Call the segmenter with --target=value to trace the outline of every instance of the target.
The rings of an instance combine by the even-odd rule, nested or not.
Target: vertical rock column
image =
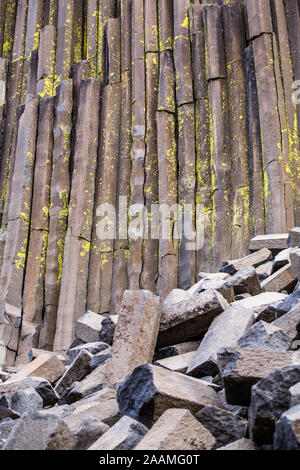
[[[87,10],[86,15],[87,19],[86,20],[87,24],[86,29],[86,58],[90,61],[91,67],[91,75],[95,77],[97,74],[97,63],[98,41],[98,24],[99,10],[98,12],[99,0],[88,0],[86,6]]]
[[[9,69],[9,76],[10,78],[7,90],[7,103],[6,118],[2,151],[2,156],[0,166],[0,218],[2,219],[7,190],[7,184],[10,168],[11,147],[14,133],[16,109],[21,102],[22,80],[25,45],[25,37],[27,17],[27,0],[20,0],[17,5],[16,21],[15,26],[15,35],[10,31],[14,39],[13,43],[12,56]],[[13,3],[12,5],[7,5],[7,15],[8,13],[8,8],[13,7]]]
[[[121,98],[121,84],[113,79],[120,80],[120,76],[117,72],[117,63],[114,59],[121,44],[112,44],[112,36],[119,37],[118,31],[120,27],[120,20],[109,20],[113,23],[106,22],[107,32],[110,37],[108,41],[108,64],[112,75],[108,76],[109,83],[104,87],[101,108],[99,145],[98,154],[98,163],[96,176],[95,199],[95,204],[89,272],[87,308],[98,313],[109,313],[111,308],[111,297],[114,257],[114,247],[116,232],[116,215],[117,183],[119,156],[119,145]]]
[[[95,175],[97,162],[100,80],[92,78],[81,82],[76,137],[76,144],[74,154],[74,166],[72,178],[72,186],[70,196],[68,227],[66,238],[62,271],[61,285],[57,317],[55,340],[53,350],[67,350],[72,342],[76,320],[85,313],[86,305],[88,271],[94,201]]]
[[[29,227],[31,215],[31,207],[36,140],[38,113],[38,98],[28,95],[24,111],[20,119],[14,170],[11,191],[11,202],[9,207],[6,240],[0,282],[0,294],[1,298],[0,309],[0,335],[7,348],[6,362],[13,365],[18,345],[19,331],[21,324],[23,284],[26,264],[29,233]]]
[[[245,26],[244,27],[242,7],[240,3],[233,2],[223,6],[222,10],[223,14],[224,32],[226,59],[226,67],[228,87],[228,96],[230,120],[231,150],[231,185],[232,191],[231,195],[232,225],[231,229],[232,237],[231,255],[233,259],[241,258],[247,252],[250,239],[250,216],[249,193],[248,150],[248,145],[246,103],[246,84],[243,57],[243,53],[246,41]]]
[[[74,0],[59,0],[58,5],[57,28],[56,64],[56,77],[55,77],[57,84],[64,80],[70,79],[71,69],[73,61],[73,41],[74,9]]]
[[[98,40],[97,63],[97,75],[101,80],[101,87],[105,86],[106,72],[106,53],[105,46],[106,42],[105,37],[105,26],[108,19],[115,17],[116,10],[117,4],[117,0],[99,0],[99,12],[98,35]]]
[[[5,22],[4,25],[3,38],[3,42],[1,50],[2,52],[2,57],[10,59],[11,57],[14,41],[14,36],[15,26],[17,7],[17,0],[3,0],[2,5],[4,16],[3,18]]]
[[[145,161],[145,173],[144,194],[145,206],[147,210],[148,224],[147,236],[143,243],[143,267],[141,277],[141,288],[152,292],[156,292],[158,266],[159,246],[159,242],[157,238],[155,240],[155,226],[151,222],[153,218],[152,205],[158,204],[158,168],[157,145],[157,130],[156,115],[158,103],[159,61],[158,15],[158,3],[151,0],[145,0],[145,36],[146,100],[146,119],[145,142],[146,146]]]
[[[132,85],[131,78],[132,74],[131,53],[131,3],[126,0],[121,0],[121,50],[121,76],[122,80],[121,87],[121,115],[120,130],[119,163],[117,195],[117,212],[119,216],[117,223],[118,230],[115,245],[115,256],[113,268],[113,274],[111,298],[112,299],[111,310],[111,314],[119,312],[124,291],[128,288],[128,273],[129,243],[127,234],[128,226],[128,221],[126,216],[124,222],[124,217],[127,213],[130,194],[131,156],[131,134],[132,112]]]
[[[57,87],[55,101],[53,135],[54,140],[53,155],[53,161],[50,192],[49,229],[46,263],[44,311],[43,326],[40,331],[39,342],[39,348],[51,349],[53,344],[56,327],[57,310],[59,301],[60,289],[67,223],[70,183],[69,167],[70,159],[73,99],[73,83],[71,79],[63,82]]]
[[[246,100],[247,118],[248,141],[249,151],[248,159],[249,171],[249,182],[250,222],[250,233],[252,238],[256,235],[265,234],[265,217],[264,194],[264,188],[263,167],[262,154],[261,135],[258,98],[252,45],[251,44],[244,50],[244,59],[245,73],[247,85],[247,96]]]
[[[22,96],[22,101],[25,100],[27,93],[35,94],[36,90],[37,74],[38,53],[37,48],[38,50],[40,36],[39,32],[42,28],[43,20],[43,0],[28,0],[27,24],[26,35],[24,65],[23,75]]]
[[[129,212],[129,221],[131,228],[129,235],[130,258],[129,261],[129,287],[133,290],[138,290],[141,286],[141,277],[143,266],[143,238],[146,232],[148,222],[145,218],[144,203],[145,167],[146,145],[145,141],[146,131],[146,89],[145,82],[146,78],[145,61],[145,31],[144,0],[133,0],[132,3],[132,124],[131,135],[132,139],[131,158],[132,162],[131,185],[131,192],[130,205],[133,212]],[[135,224],[130,223],[135,219]]]
[[[52,165],[53,137],[53,123],[54,97],[41,99],[39,106],[39,115],[33,187],[32,209],[30,227],[30,234],[24,282],[23,301],[23,309],[22,324],[18,352],[18,357],[17,362],[23,364],[29,361],[28,352],[32,347],[38,347],[38,343],[39,331],[42,325],[44,304],[44,289],[49,222],[50,188]]]
[[[196,254],[197,260],[197,273],[201,271],[209,271],[211,268],[211,262],[213,255],[213,234],[212,225],[213,221],[212,216],[212,195],[211,152],[210,129],[210,119],[208,95],[208,83],[206,77],[205,36],[203,14],[203,5],[194,5],[190,10],[190,16],[192,47],[193,78],[195,102],[196,159],[196,203],[202,205],[204,213],[203,228],[204,244],[202,248],[198,250]]]
[[[231,258],[231,249],[232,237],[230,193],[231,183],[231,159],[230,136],[230,121],[228,105],[228,96],[226,75],[224,41],[221,9],[217,4],[204,7],[205,33],[207,64],[207,69],[206,73],[208,82],[209,94],[211,139],[212,194],[213,202],[213,258],[212,267],[215,268],[220,265],[221,261]]]
[[[54,95],[54,87],[55,65],[56,32],[55,27],[51,25],[48,25],[40,31],[40,41],[38,55],[38,62],[37,77],[36,92],[41,98]]]
[[[190,0],[174,0],[174,57],[176,84],[176,99],[178,124],[178,200],[180,207],[183,211],[182,239],[180,243],[179,282],[179,287],[184,289],[188,288],[195,283],[195,275],[196,263],[195,250],[189,248],[190,242],[196,242],[191,238],[195,231],[195,198],[196,176],[196,155],[195,132],[195,120],[191,52],[190,38],[189,17],[188,12]]]
[[[288,141],[288,150],[289,156],[288,163],[291,173],[291,181],[293,193],[295,220],[295,225],[299,225],[300,221],[300,154],[298,130],[300,126],[298,119],[300,119],[300,112],[297,116],[297,107],[293,102],[293,67],[292,56],[290,48],[288,27],[287,22],[288,12],[286,17],[283,0],[277,1],[271,0],[271,9],[273,20],[273,26],[278,45],[280,72],[283,86],[284,100],[284,109],[286,116],[286,129],[281,132],[285,132],[285,137]],[[300,48],[300,33],[298,29],[300,27],[299,14],[298,12],[298,27],[293,38],[292,48],[297,41]],[[297,8],[294,17],[297,22]],[[299,77],[294,80],[300,79],[300,67],[299,69]],[[296,52],[299,54],[299,50]]]
[[[276,69],[276,62],[279,58],[274,56],[277,52],[273,39],[273,31],[269,0],[264,1],[258,0],[247,0],[249,38],[252,42],[256,76],[258,95],[263,156],[264,190],[266,218],[266,229],[268,233],[281,233],[286,231],[293,222],[291,211],[293,209],[288,172],[288,159],[287,150],[282,132],[286,123],[282,121],[285,117],[283,112],[282,91],[280,78]],[[280,212],[281,216],[277,217]]]
[[[165,298],[171,290],[177,288],[178,278],[178,241],[175,237],[176,223],[176,208],[174,214],[174,208],[177,204],[177,153],[176,128],[175,72],[173,54],[174,21],[173,12],[173,0],[159,0],[159,34],[160,56],[160,69],[157,120],[157,135],[158,157],[159,183],[160,225],[159,260],[159,293],[162,298]],[[169,229],[166,234],[162,230],[165,223]],[[167,209],[166,215],[162,210],[165,204]],[[171,208],[171,212],[167,211]]]

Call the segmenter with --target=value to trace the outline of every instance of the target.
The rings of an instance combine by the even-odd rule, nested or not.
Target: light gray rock
[[[59,399],[59,395],[55,391],[52,386],[48,381],[43,378],[37,377],[25,377],[27,378],[20,379],[10,382],[6,382],[0,385],[0,399],[6,395],[10,396],[19,391],[21,391],[31,387],[42,397],[43,401],[43,406],[53,406]]]
[[[250,241],[249,249],[252,251],[264,249],[275,250],[283,250],[288,248],[288,240],[289,234],[285,233],[283,234],[258,235]]]
[[[290,337],[277,327],[271,324],[261,321],[259,321],[246,331],[242,337],[237,341],[237,346],[252,349],[265,349],[282,351],[286,351],[290,348],[291,342]]]
[[[273,446],[274,450],[300,450],[300,404],[291,408],[284,413],[282,415],[278,421],[277,421],[275,429]]]
[[[214,375],[218,372],[217,361],[217,353],[220,348],[225,347],[232,347],[236,346],[239,339],[253,324],[255,319],[253,312],[249,309],[245,309],[242,307],[234,304],[215,318],[203,339],[188,368],[187,373],[194,376],[199,377],[212,374]]]
[[[74,450],[86,450],[93,443],[105,433],[109,430],[109,426],[101,421],[101,417],[91,416],[87,413],[73,413],[63,418],[68,427],[73,435],[75,441],[74,446]]]
[[[226,394],[226,399],[229,404],[247,406],[249,406],[251,399],[251,387],[274,371],[282,369],[289,366],[300,365],[300,352],[286,352],[270,350],[257,350],[237,347],[235,348],[225,348],[219,351],[217,357],[218,361],[218,365],[222,378]]]
[[[289,408],[290,397],[289,392],[290,387],[294,385],[300,381],[300,364],[298,365],[292,365],[275,371],[264,378],[252,387],[251,394],[251,404],[249,410],[249,421],[250,437],[257,443],[261,445],[272,443],[275,426],[276,421],[280,418],[281,414]]]
[[[249,439],[243,438],[222,447],[220,447],[216,450],[221,451],[248,451],[253,451],[257,450],[255,445],[254,442]]]
[[[209,279],[218,280],[225,280],[230,277],[230,275],[226,273],[219,272],[215,273],[210,273],[200,272],[199,275],[199,280]]]
[[[272,323],[275,326],[279,327],[283,332],[289,336],[292,341],[293,341],[297,334],[297,325],[299,324],[300,320],[300,305],[298,304],[287,313],[276,320]]]
[[[293,406],[300,405],[300,382],[298,382],[298,383],[294,385],[289,389],[290,399],[290,404],[291,408]]]
[[[5,418],[7,419],[1,420],[0,425],[0,449],[1,451],[9,435],[15,424],[15,422],[14,420],[10,418]]]
[[[148,428],[141,423],[133,419],[128,416],[124,416],[89,448],[89,450],[132,450],[141,440],[147,432]]]
[[[290,259],[292,268],[292,272],[295,278],[297,278],[299,282],[300,280],[300,248],[296,248],[298,249],[293,249],[290,255]]]
[[[56,392],[61,395],[65,389],[69,387],[76,381],[80,381],[86,377],[91,371],[90,363],[93,355],[85,350],[81,350],[81,351],[68,368],[62,377],[60,378],[55,387]]]
[[[234,302],[234,291],[233,287],[224,280],[218,279],[205,279],[200,281],[195,285],[190,288],[187,292],[192,295],[197,295],[206,290],[212,289],[218,291],[225,299],[229,303]]]
[[[69,349],[68,353],[70,358],[70,362],[73,362],[76,357],[83,350],[85,350],[91,354],[94,355],[107,349],[110,347],[109,344],[103,342],[97,341],[98,342],[86,343],[82,344],[70,349]]]
[[[277,271],[265,280],[261,282],[261,287],[264,292],[281,292],[283,291],[292,292],[296,284],[296,279],[292,267],[291,262]]]
[[[283,300],[270,305],[269,305],[260,312],[257,317],[257,320],[261,320],[265,321],[269,323],[276,320],[287,313],[299,304],[300,308],[300,290],[296,290],[296,291],[289,295]]]
[[[243,258],[237,260],[227,261],[224,262],[222,268],[221,266],[220,272],[227,273],[233,276],[236,272],[245,268],[253,266],[255,268],[271,260],[272,260],[272,254],[270,250],[264,248],[259,251],[251,254]]]
[[[241,294],[248,293],[253,296],[258,295],[262,292],[261,286],[255,269],[252,265],[239,271],[233,275],[233,276],[226,280],[225,285],[229,287],[233,287],[235,295]]]
[[[85,314],[76,321],[75,329],[75,333],[76,337],[83,341],[87,343],[99,341],[99,335],[101,328],[101,324],[105,317],[91,311],[87,311]]]
[[[72,450],[74,447],[74,438],[68,427],[63,420],[55,416],[47,415],[37,413],[32,416],[26,416],[17,420],[3,447],[3,450]]]
[[[200,294],[192,296],[186,300],[184,300],[169,307],[163,309],[159,332],[158,343],[158,347],[163,347],[186,341],[208,330],[214,318],[228,308],[228,304],[224,297],[216,291],[212,290],[206,290]]]
[[[262,281],[272,274],[273,268],[273,263],[272,261],[268,261],[268,262],[261,265],[256,268],[256,272],[260,281]]]
[[[167,368],[168,369],[173,371],[182,373],[186,373],[187,370],[195,353],[194,351],[179,355],[178,355],[170,357],[156,361],[154,361],[154,365],[156,365]]]
[[[195,352],[198,348],[200,344],[200,341],[189,341],[191,342],[186,342],[175,345],[170,346],[163,348],[157,350],[155,354],[154,360],[159,360],[178,355],[186,354],[186,353],[194,351]]]
[[[175,407],[189,409],[192,413],[196,413],[206,405],[213,405],[222,407],[221,401],[213,388],[209,383],[153,365],[146,365],[138,367],[124,379],[118,390],[117,397],[121,416],[126,415],[143,423],[145,426],[150,427],[167,409]]]
[[[288,244],[289,247],[294,248],[299,247],[300,241],[300,227],[295,227],[289,231]]]
[[[290,256],[292,249],[293,248],[288,248],[278,253],[275,257],[273,262],[272,271],[271,275],[272,274],[286,265],[290,263]]]
[[[274,292],[266,292],[256,296],[252,296],[236,302],[233,304],[237,305],[255,310],[258,314],[269,305],[273,304],[276,302],[283,301],[287,296],[286,294]]]
[[[241,438],[245,438],[247,433],[248,423],[245,419],[235,415],[229,411],[213,406],[205,406],[202,410],[197,413],[196,417],[205,428],[209,430],[216,440],[217,444],[217,447],[223,446]]]
[[[35,413],[43,408],[43,400],[41,396],[37,393],[33,387],[28,387],[22,390],[18,390],[14,393],[10,395],[6,395],[1,399],[0,404],[5,406],[10,409],[22,416]]]
[[[191,294],[187,291],[180,289],[173,289],[168,295],[165,299],[162,305],[162,310],[167,309],[175,304],[179,303],[179,302],[188,300],[191,296],[193,294]]]

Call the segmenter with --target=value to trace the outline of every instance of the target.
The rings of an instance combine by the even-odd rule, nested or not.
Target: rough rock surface
[[[244,335],[237,341],[237,346],[252,349],[265,349],[283,351],[287,351],[291,345],[291,341],[288,335],[287,335],[281,330],[277,327],[271,324],[261,321],[259,321],[246,331]]]
[[[277,421],[274,436],[274,440],[273,444],[274,450],[300,450],[300,405],[291,408],[281,415],[280,419]]]
[[[189,410],[181,409],[169,409],[163,414],[146,435],[136,447],[135,450],[174,450],[178,449],[183,450],[210,450],[214,449],[216,442],[212,434],[195,419]],[[190,432],[186,432],[187,428]]]
[[[235,415],[229,411],[218,408],[214,406],[205,406],[202,410],[197,413],[196,417],[203,426],[210,431],[216,440],[217,446],[218,447],[222,446],[239,439],[246,437],[248,422],[240,417]]]

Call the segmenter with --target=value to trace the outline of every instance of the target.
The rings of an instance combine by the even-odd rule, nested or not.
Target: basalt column
[[[21,364],[29,361],[28,352],[33,348],[66,351],[73,341],[76,320],[88,310],[103,315],[119,314],[124,291],[146,289],[164,299],[174,288],[187,289],[197,281],[199,273],[217,271],[222,263],[249,254],[249,238],[268,233],[285,233],[300,222],[300,1],[293,0],[1,0],[0,5],[0,358],[0,363]]]

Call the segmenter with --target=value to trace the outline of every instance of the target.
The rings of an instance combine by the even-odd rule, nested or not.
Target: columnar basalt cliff
[[[300,223],[300,107],[295,99],[300,78],[300,0],[224,0],[204,2],[185,0],[0,0],[0,266],[0,364],[12,365],[28,363],[28,352],[33,348],[66,352],[73,340],[76,320],[89,310],[102,315],[119,313],[124,290],[148,290],[164,299],[175,288],[187,289],[196,283],[200,271],[213,272],[226,260],[235,260],[249,254],[249,240],[256,235],[285,233]],[[176,205],[188,205],[195,228],[199,221],[195,216],[197,205],[203,205],[204,243],[199,250],[187,250],[188,238],[176,239],[173,219],[169,238],[147,236],[146,221],[150,220],[155,205]],[[146,207],[147,215],[142,224],[143,236],[117,230],[117,236],[103,241],[97,231],[102,219],[99,206],[105,203],[124,215],[123,202],[127,200],[128,224]]]

